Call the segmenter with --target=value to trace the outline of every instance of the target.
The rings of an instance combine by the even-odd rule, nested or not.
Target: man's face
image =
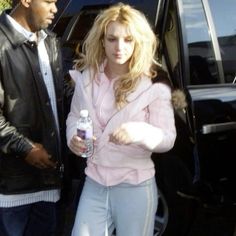
[[[28,23],[31,31],[34,32],[47,28],[52,22],[52,21],[57,10],[56,4],[57,0],[30,0],[29,5]]]

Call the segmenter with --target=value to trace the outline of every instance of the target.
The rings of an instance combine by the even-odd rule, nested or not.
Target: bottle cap
[[[88,110],[84,109],[80,111],[80,116],[83,117],[88,117]]]

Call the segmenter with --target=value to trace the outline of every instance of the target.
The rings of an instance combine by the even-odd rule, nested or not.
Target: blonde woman
[[[155,58],[157,43],[156,38],[145,16],[139,11],[130,6],[119,3],[105,10],[98,15],[83,45],[83,53],[76,62],[75,70],[69,72],[76,83],[75,93],[72,100],[71,109],[67,121],[67,141],[70,149],[79,156],[84,146],[83,142],[76,134],[76,124],[81,109],[88,109],[94,125],[94,154],[87,159],[86,179],[77,211],[72,234],[74,236],[100,236],[111,235],[115,227],[117,236],[153,236],[154,222],[158,202],[157,197],[158,193],[155,178],[155,170],[151,156],[151,152],[166,152],[173,147],[176,136],[173,108],[171,102],[171,89],[166,84],[159,82],[152,83],[152,78],[158,76],[155,71],[157,65]]]

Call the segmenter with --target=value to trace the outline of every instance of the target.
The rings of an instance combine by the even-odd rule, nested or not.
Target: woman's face
[[[134,44],[135,44],[132,36],[131,35],[127,26],[118,22],[119,21],[114,21],[116,22],[110,22],[107,27],[107,31],[105,36],[104,37],[104,43],[105,53],[109,64],[110,63],[122,65],[128,63],[133,53],[134,49]]]

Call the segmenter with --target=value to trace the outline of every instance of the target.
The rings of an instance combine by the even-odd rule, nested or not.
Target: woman
[[[158,77],[156,72],[157,64],[155,57],[157,45],[156,37],[144,15],[132,7],[120,3],[105,10],[98,15],[83,45],[82,54],[76,63],[76,70],[70,72],[71,76],[76,82],[75,92],[72,100],[71,109],[67,121],[67,137],[68,145],[72,151],[79,156],[84,147],[83,141],[76,135],[76,124],[81,109],[87,109],[93,121],[95,141],[93,155],[87,159],[86,179],[78,207],[72,234],[74,236],[99,236],[110,235],[115,227],[117,236],[153,236],[155,214],[157,207],[157,190],[154,165],[151,159],[151,152],[166,152],[173,147],[176,136],[173,108],[171,102],[171,90],[169,86],[160,82],[152,83],[152,78]]]

